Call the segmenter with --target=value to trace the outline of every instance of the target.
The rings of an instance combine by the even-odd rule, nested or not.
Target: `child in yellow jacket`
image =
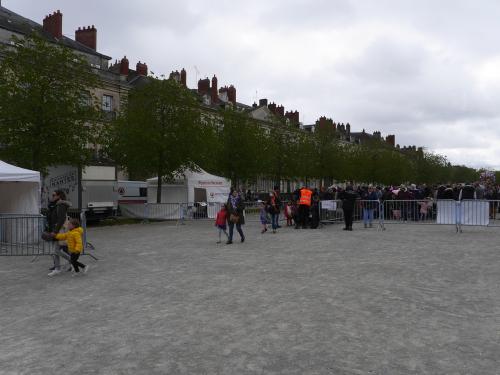
[[[68,231],[69,232],[63,233],[52,234],[55,239],[65,241],[67,242],[71,260],[70,261],[73,267],[75,273],[73,275],[79,274],[79,268],[83,269],[85,274],[88,270],[90,266],[78,262],[78,259],[83,250],[83,242],[82,240],[83,230],[78,219],[73,218],[69,220]]]

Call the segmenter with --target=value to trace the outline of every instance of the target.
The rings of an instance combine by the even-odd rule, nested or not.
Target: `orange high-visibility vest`
[[[300,190],[300,196],[299,205],[304,205],[311,206],[311,203],[312,191],[308,189],[304,188]]]

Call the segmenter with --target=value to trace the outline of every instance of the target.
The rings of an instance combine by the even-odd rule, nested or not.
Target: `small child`
[[[73,268],[74,272],[73,276],[80,274],[79,268],[83,268],[85,274],[90,267],[77,261],[83,250],[83,240],[82,242],[83,229],[80,225],[79,219],[74,218],[70,218],[68,225],[68,232],[64,233],[57,233],[59,234],[52,233],[52,237],[58,240],[66,241],[68,245],[68,250],[70,254],[70,261]]]
[[[267,224],[269,223],[267,207],[265,202],[261,201],[260,214],[260,220],[262,225],[262,229],[261,233],[263,234],[263,233],[267,232]]]
[[[218,235],[219,239],[216,243],[221,243],[221,236],[223,232],[225,234],[228,239],[229,237],[227,231],[226,233],[227,213],[227,208],[226,204],[223,204],[220,211],[217,214],[215,225],[218,229]]]
[[[430,196],[423,201],[419,202],[420,206],[420,221],[428,220],[427,219],[427,217],[429,212],[432,208],[433,204],[433,200]]]
[[[293,225],[292,218],[293,218],[292,213],[292,208],[290,204],[288,203],[285,204],[284,212],[287,222],[287,226],[291,226]]]

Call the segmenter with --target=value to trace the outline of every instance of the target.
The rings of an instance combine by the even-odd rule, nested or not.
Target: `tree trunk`
[[[157,203],[161,203],[162,187],[162,179],[161,172],[160,170],[157,179]]]

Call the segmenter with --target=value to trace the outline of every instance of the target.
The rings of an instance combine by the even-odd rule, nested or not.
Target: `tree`
[[[230,108],[219,111],[220,121],[217,134],[218,146],[214,151],[218,173],[231,179],[232,183],[236,186],[243,180],[253,179],[262,172],[262,161],[265,156],[263,149],[263,145],[265,144],[266,136],[263,128],[246,114]]]
[[[91,89],[97,86],[98,78],[85,58],[62,45],[49,42],[35,33],[23,39],[13,37],[11,46],[0,46],[0,55],[4,56],[0,63],[0,157],[21,166],[44,172],[48,166],[60,164],[81,165],[91,158],[92,153],[87,145],[95,143],[95,131],[93,127],[98,121],[98,111],[90,93]]]
[[[145,178],[154,174],[158,175],[157,194],[157,203],[161,203],[161,194],[162,182],[166,179],[173,177],[174,172],[181,168],[196,169],[194,162],[198,155],[202,152],[204,127],[200,120],[199,104],[191,92],[172,79],[159,79],[151,77],[147,83],[130,91],[128,100],[123,113],[108,129],[107,150],[113,160],[127,169],[129,173],[141,173]]]

